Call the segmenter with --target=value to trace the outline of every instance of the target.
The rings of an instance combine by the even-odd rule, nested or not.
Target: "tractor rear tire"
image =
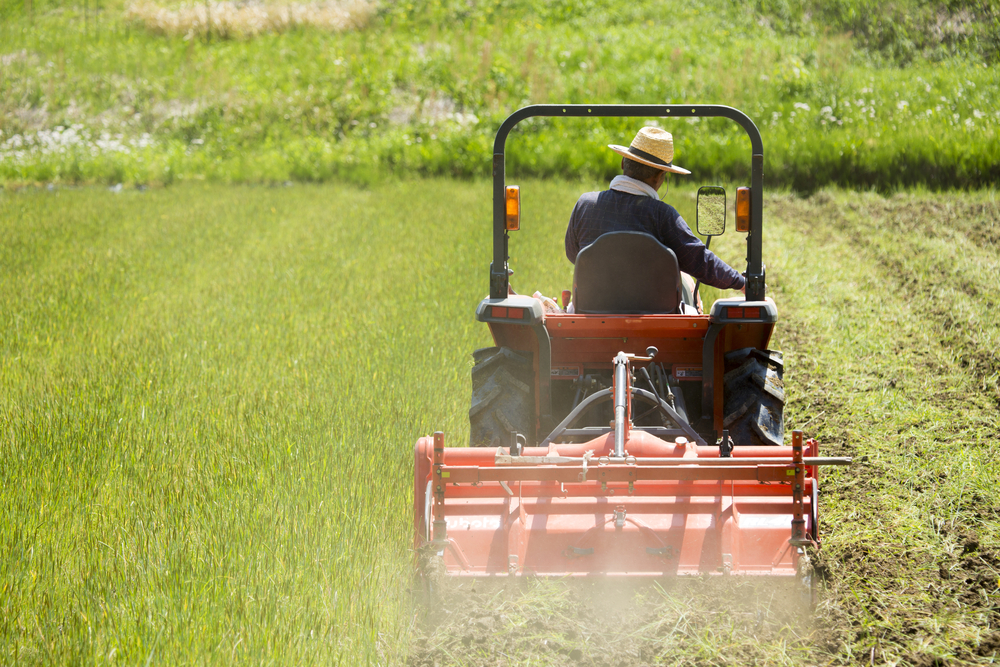
[[[725,358],[727,372],[724,377],[724,413],[723,428],[728,429],[734,445],[777,446],[783,445],[785,392],[783,386],[783,360],[781,352],[751,348],[745,348],[728,353]]]
[[[472,370],[472,399],[469,413],[470,425],[470,446],[510,446],[511,430],[523,435],[530,445],[534,439],[534,373],[531,353],[514,351],[506,347],[492,347],[476,350],[473,354],[475,364]]]

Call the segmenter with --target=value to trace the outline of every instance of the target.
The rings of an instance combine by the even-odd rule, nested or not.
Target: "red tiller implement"
[[[499,129],[494,151],[494,247],[489,296],[479,305],[476,318],[488,324],[497,346],[474,353],[470,447],[446,447],[443,433],[418,439],[415,452],[414,509],[415,548],[437,563],[432,570],[457,575],[692,575],[709,573],[809,577],[804,547],[818,544],[818,467],[851,463],[847,458],[820,458],[817,443],[794,431],[790,448],[784,445],[782,355],[767,348],[778,313],[773,301],[766,297],[761,250],[763,153],[759,132],[746,115],[721,106],[541,105],[516,111]],[[697,292],[683,296],[675,255],[653,237],[633,232],[606,233],[576,257],[572,313],[546,311],[539,300],[512,293],[507,265],[509,232],[520,229],[519,190],[504,183],[504,143],[514,124],[530,116],[715,116],[736,120],[747,132],[752,146],[751,187],[736,190],[736,229],[747,233],[746,297],[718,299],[706,315],[682,304],[696,301]],[[714,186],[699,190],[698,231],[710,238],[725,231],[725,191]]]
[[[818,466],[850,463],[848,459],[818,457],[814,440],[803,443],[801,431],[794,431],[792,447],[734,447],[730,452],[715,446],[699,446],[680,436],[671,444],[646,432],[628,428],[630,401],[619,395],[615,432],[583,443],[521,449],[447,448],[441,432],[420,439],[416,446],[415,522],[416,546],[438,551],[448,572],[463,575],[531,574],[558,575],[653,575],[714,573],[794,576],[800,572],[799,558],[817,533]],[[627,379],[627,361],[621,365]]]

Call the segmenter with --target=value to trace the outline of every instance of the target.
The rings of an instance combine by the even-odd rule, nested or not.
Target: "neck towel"
[[[659,200],[659,196],[656,190],[644,182],[624,175],[617,175],[611,182],[610,189],[635,195],[642,196],[647,196]]]

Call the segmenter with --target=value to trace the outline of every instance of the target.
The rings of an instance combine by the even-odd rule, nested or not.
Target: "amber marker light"
[[[736,230],[739,232],[750,232],[750,189],[746,187],[738,187],[736,191]]]
[[[506,186],[506,231],[515,231],[519,230],[520,214],[519,186]]]

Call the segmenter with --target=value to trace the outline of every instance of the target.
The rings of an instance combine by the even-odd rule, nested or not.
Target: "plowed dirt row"
[[[798,237],[796,245],[782,244],[786,253],[777,290],[787,321],[780,338],[793,357],[794,421],[804,425],[832,448],[858,457],[859,466],[833,473],[823,489],[827,537],[822,556],[828,571],[828,591],[816,614],[835,630],[840,658],[867,658],[869,663],[949,664],[992,659],[996,650],[998,507],[996,495],[996,352],[989,343],[997,334],[990,289],[997,281],[996,204],[985,197],[899,195],[893,198],[822,193],[809,201],[773,200],[769,209],[782,239]]]
[[[990,195],[901,195],[890,199],[852,193],[820,193],[807,201],[784,195],[767,200],[765,251],[769,286],[783,319],[772,346],[785,352],[790,428],[801,428],[820,441],[823,453],[854,455],[857,465],[825,474],[821,488],[821,547],[816,563],[824,578],[820,600],[812,612],[799,604],[793,592],[771,583],[714,579],[662,582],[630,589],[556,581],[524,581],[511,587],[456,585],[441,592],[436,610],[417,606],[410,665],[864,664],[931,665],[993,663],[1000,649],[998,575],[1000,568],[1000,500],[997,496],[997,325],[995,285],[1000,284],[999,207]],[[738,251],[740,236],[723,236],[722,251]]]

